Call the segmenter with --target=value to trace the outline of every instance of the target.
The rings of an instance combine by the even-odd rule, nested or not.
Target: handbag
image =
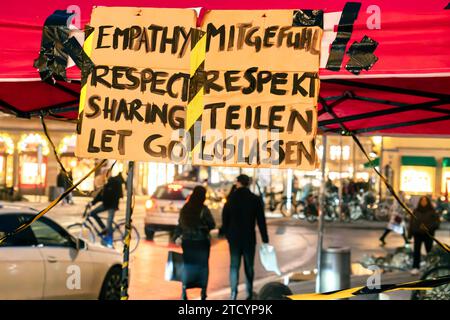
[[[261,263],[266,271],[273,272],[274,272],[278,275],[281,275],[281,271],[279,270],[275,249],[274,247],[268,244],[262,244],[260,248],[259,252]]]
[[[169,251],[165,269],[165,280],[168,281],[177,281],[181,282],[182,280],[183,264],[183,255],[180,253],[172,251]]]

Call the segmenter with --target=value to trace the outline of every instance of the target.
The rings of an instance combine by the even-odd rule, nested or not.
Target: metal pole
[[[19,182],[20,180],[19,174],[20,176],[19,163],[20,159],[19,154],[19,150],[18,152],[17,148],[14,148],[13,159],[13,164],[12,162],[13,168],[13,188],[18,190],[20,194],[21,189],[20,186]]]
[[[43,148],[42,144],[39,144],[37,148],[37,152],[38,170],[38,183],[36,183],[36,188],[39,201],[40,202],[41,201],[42,187],[42,173],[43,153]]]
[[[210,165],[209,167],[207,167],[208,176],[207,180],[209,186],[210,185],[212,184],[212,171],[213,169]]]
[[[134,168],[135,164],[134,161],[129,161],[128,167],[127,186],[126,212],[125,233],[123,252],[122,274],[121,295],[121,300],[128,300],[129,272],[129,252],[131,237],[131,232],[132,212],[133,208],[132,206],[133,188],[133,184]]]
[[[382,174],[384,174],[383,169],[383,146],[383,136],[381,139],[380,153],[379,160],[379,172]],[[383,183],[381,178],[379,178],[379,201],[381,201],[383,197],[382,191],[382,187]]]
[[[257,172],[255,168],[253,170],[252,188],[254,189],[252,190],[255,194],[257,190],[256,189],[257,176]]]
[[[269,168],[270,175],[269,176],[269,192],[272,192],[272,186],[273,188],[272,183],[272,168]]]
[[[317,259],[316,266],[317,264],[316,285],[316,293],[320,293],[320,283],[321,281],[320,276],[322,268],[322,260],[323,240],[324,218],[324,203],[325,205],[324,197],[326,180],[325,173],[326,165],[327,143],[327,139],[326,135],[322,135],[322,147],[323,145],[322,156],[321,169],[322,179],[320,189],[319,198],[318,196],[319,202],[319,217],[318,230],[317,253]]]
[[[293,170],[291,169],[287,169],[286,186],[286,208],[288,213],[291,213],[292,203],[292,190],[293,174]]]
[[[352,177],[355,182],[356,180],[356,145],[354,141],[353,140],[352,147],[352,164],[353,172]]]
[[[339,211],[340,219],[343,220],[344,218],[342,214],[343,202],[343,190],[342,171],[343,149],[343,145],[342,136],[340,136],[340,144],[339,163],[339,207]]]

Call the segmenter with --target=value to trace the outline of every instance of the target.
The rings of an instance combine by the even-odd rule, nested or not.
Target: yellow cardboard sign
[[[181,163],[191,160],[194,164],[251,167],[270,167],[312,169],[317,166],[315,139],[317,128],[317,100],[319,88],[318,70],[322,30],[318,27],[293,27],[293,10],[208,11],[200,28],[196,28],[196,13],[190,9],[165,9],[97,7],[93,11],[90,25],[96,30],[91,36],[91,58],[95,65],[87,80],[82,99],[83,112],[80,116],[81,130],[78,136],[77,156],[144,161],[162,161]]]

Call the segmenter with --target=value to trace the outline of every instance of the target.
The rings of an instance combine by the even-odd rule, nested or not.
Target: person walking
[[[209,274],[210,236],[210,231],[215,228],[215,221],[209,209],[204,204],[206,197],[206,189],[202,186],[196,186],[185,205],[181,208],[179,222],[174,235],[174,240],[181,236],[182,241],[183,257],[182,290],[182,299],[187,301],[187,289],[194,288],[201,288],[201,300],[207,299],[207,289]]]
[[[236,189],[236,184],[233,184],[230,189],[227,195],[226,194],[225,202],[228,202],[229,200],[231,195],[233,194]],[[219,235],[218,233],[219,238],[224,238],[225,236],[225,232],[223,226],[223,224],[219,229]]]
[[[410,243],[407,237],[406,231],[406,227],[404,210],[398,202],[395,199],[390,211],[390,219],[388,224],[379,240],[380,240],[380,245],[383,246],[386,244],[385,239],[388,234],[393,231],[396,233],[401,234],[405,242],[405,246]],[[403,203],[405,201],[405,196],[404,192],[400,192],[399,197]]]
[[[70,188],[73,184],[73,175],[71,170],[69,171],[68,171],[66,176],[65,177],[65,189],[66,189]],[[67,195],[66,199],[67,203],[73,205],[74,205],[73,196],[73,192],[71,192]]]
[[[251,300],[253,296],[254,263],[256,243],[256,235],[255,228],[257,222],[263,243],[268,243],[269,239],[264,211],[264,205],[260,197],[249,191],[250,179],[247,175],[241,174],[237,178],[235,191],[230,196],[224,207],[222,214],[222,227],[229,244],[230,256],[230,273],[231,299],[236,301],[238,292],[239,276],[240,265],[243,257],[246,282],[247,300]]]
[[[425,227],[430,235],[434,236],[435,231],[439,228],[440,220],[439,216],[435,210],[430,200],[427,196],[422,196],[419,201],[417,207],[414,211],[415,218],[412,218],[409,225],[409,236],[414,238],[413,268],[410,272],[415,275],[419,273],[422,243],[426,244],[425,247],[427,254],[432,250],[433,240],[422,227]]]
[[[57,176],[57,181],[58,195],[60,195],[65,191],[67,187],[67,182],[66,184],[67,179],[66,176],[62,170],[60,170]],[[61,204],[63,205],[67,203],[68,203],[67,197],[66,197],[62,200]]]
[[[102,189],[96,196],[90,204],[92,206],[96,205],[99,201],[101,204],[99,205],[90,212],[90,214],[96,221],[102,230],[101,234],[105,236],[102,242],[110,247],[112,244],[112,225],[114,218],[115,213],[119,208],[119,202],[123,195],[122,185],[125,182],[120,172],[116,177],[110,177],[107,182]],[[105,211],[109,212],[108,213],[107,224],[106,226],[98,214]]]

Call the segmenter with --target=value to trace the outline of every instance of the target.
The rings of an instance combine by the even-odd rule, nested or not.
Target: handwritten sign
[[[77,156],[82,157],[145,161],[163,161],[181,164],[191,160],[194,164],[251,167],[270,167],[310,169],[317,167],[315,140],[317,128],[317,100],[319,88],[318,70],[322,28],[295,26],[294,20],[295,10],[242,11],[208,11],[200,28],[196,28],[196,13],[189,9],[167,9],[99,7],[93,9],[90,26],[95,29],[85,42],[85,48],[95,65],[88,77],[80,98],[80,127],[77,144]]]

